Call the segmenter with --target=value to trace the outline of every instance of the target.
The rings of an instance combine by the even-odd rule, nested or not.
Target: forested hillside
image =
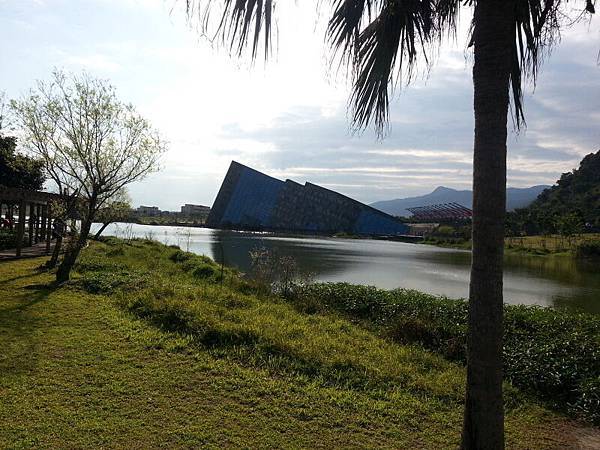
[[[515,224],[520,223],[528,233],[543,233],[560,232],[560,227],[569,226],[584,229],[600,228],[600,150],[584,157],[579,168],[563,174],[555,185],[543,191],[529,207],[520,210],[509,216],[509,223]]]

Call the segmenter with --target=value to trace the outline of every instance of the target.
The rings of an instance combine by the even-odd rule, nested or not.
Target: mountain
[[[445,203],[455,202],[470,208],[472,207],[472,190],[457,190],[441,186],[430,193],[422,196],[413,197],[383,201],[379,201],[371,204],[371,206],[382,211],[392,215],[409,217],[412,214],[405,208]],[[534,201],[540,193],[550,186],[538,185],[527,188],[507,188],[507,210],[512,210],[518,208],[524,208]]]
[[[540,223],[549,218],[551,222],[562,216],[573,214],[580,218],[583,223],[587,223],[594,227],[600,227],[600,150],[595,153],[590,153],[581,160],[579,168],[563,174],[555,185],[543,191],[535,201],[524,211],[518,212],[526,215]]]

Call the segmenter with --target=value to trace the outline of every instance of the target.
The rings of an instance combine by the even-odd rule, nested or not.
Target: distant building
[[[197,216],[207,216],[210,211],[210,207],[202,205],[188,204],[184,204],[186,205],[181,206],[181,215],[186,217]]]
[[[161,213],[160,209],[156,206],[140,206],[134,211],[140,216],[159,216]]]
[[[408,227],[398,219],[364,204],[338,193],[307,182],[304,186],[290,180],[283,181],[276,179],[236,162],[232,161],[207,220],[207,226],[215,228],[231,228],[238,229],[326,233],[331,234],[341,232],[359,235],[402,235],[408,233]]]

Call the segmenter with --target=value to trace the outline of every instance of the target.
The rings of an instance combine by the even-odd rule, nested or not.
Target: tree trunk
[[[96,212],[96,204],[97,200],[94,195],[89,201],[87,209],[87,213],[82,221],[81,230],[79,235],[73,246],[67,251],[63,260],[57,271],[56,280],[60,283],[65,282],[69,280],[71,271],[78,257],[81,250],[85,247]]]
[[[88,238],[91,225],[91,219],[85,219],[82,223],[81,231],[73,246],[66,251],[65,256],[58,269],[56,279],[60,283],[65,282],[69,280],[71,271],[79,255],[80,251],[84,248]]]
[[[109,223],[103,223],[103,224],[96,234],[95,233],[94,240],[100,239],[99,238],[102,233],[107,227],[111,222],[107,222]]]
[[[502,274],[503,270],[504,226],[506,195],[506,157],[507,121],[509,102],[509,87],[512,47],[515,37],[514,0],[480,0],[476,2],[474,21],[474,66],[473,70],[475,125],[473,179],[472,261],[469,300],[469,319],[466,397],[462,441],[462,449],[504,449],[504,417],[502,387],[503,284]]]
[[[63,238],[61,233],[60,232],[57,236],[56,241],[51,258],[46,264],[46,268],[52,269],[56,267],[62,244],[62,242]]]

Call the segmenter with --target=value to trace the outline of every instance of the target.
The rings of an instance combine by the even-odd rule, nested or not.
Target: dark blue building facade
[[[302,185],[291,180],[281,181],[238,163],[232,161],[207,220],[207,226],[215,228],[320,233],[330,233],[344,232],[360,235],[398,235],[407,234],[409,228],[398,219],[343,195],[310,183]]]

